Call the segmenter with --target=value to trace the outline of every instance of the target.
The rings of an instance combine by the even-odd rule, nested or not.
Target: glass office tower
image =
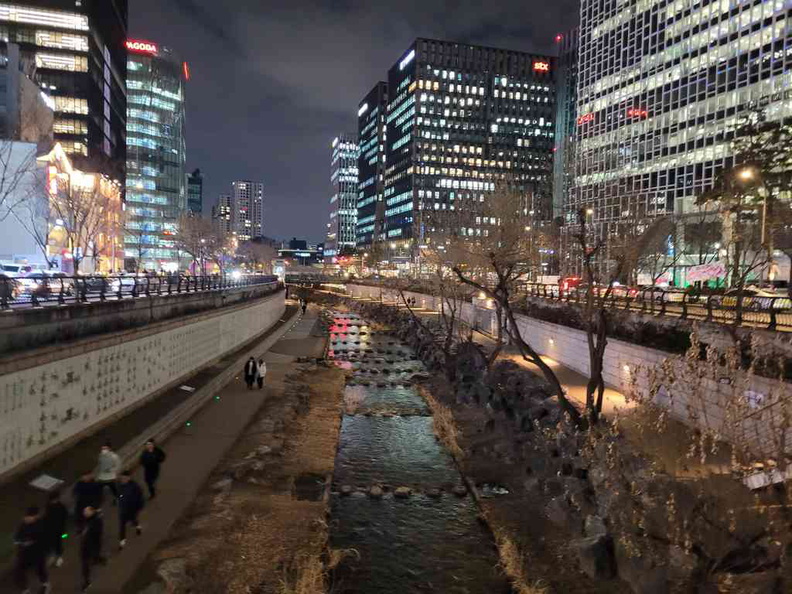
[[[129,270],[140,269],[177,269],[180,255],[172,242],[179,218],[186,210],[186,189],[185,162],[186,158],[184,92],[188,70],[170,49],[148,41],[128,40],[128,52],[127,176],[126,187],[125,267]]]

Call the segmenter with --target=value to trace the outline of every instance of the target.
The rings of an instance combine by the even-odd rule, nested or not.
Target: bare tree
[[[492,300],[497,318],[496,357],[502,346],[502,334],[504,329],[525,360],[537,366],[555,394],[567,414],[577,423],[581,415],[566,396],[563,388],[553,370],[520,334],[513,308],[521,288],[528,279],[536,276],[541,260],[540,249],[546,244],[533,209],[533,196],[521,191],[512,185],[502,184],[487,196],[486,202],[471,202],[467,204],[458,204],[453,216],[443,216],[444,221],[436,228],[441,232],[433,248],[444,253],[443,259],[459,280]]]
[[[651,285],[655,285],[667,272],[671,271],[682,262],[685,255],[678,237],[679,221],[676,217],[668,215],[655,218],[639,228],[641,232],[635,247],[637,254],[635,261],[637,272],[646,274],[651,278]]]
[[[146,239],[147,231],[138,225],[134,227],[130,221],[126,221],[124,229],[126,246],[130,246],[134,250],[135,272],[139,272],[141,268],[142,263],[146,257],[149,249],[149,243]],[[132,239],[131,243],[128,239]]]
[[[115,250],[115,244],[121,223],[120,218],[121,208],[119,191],[115,183],[97,174],[85,174],[75,171],[69,175],[57,180],[58,191],[50,200],[53,217],[58,220],[65,236],[67,245],[71,251],[75,273],[79,272],[81,264],[87,256],[94,260],[94,267],[98,266],[102,254],[107,248]]]
[[[266,272],[270,273],[272,269],[272,262],[278,255],[277,250],[270,245],[256,240],[242,242],[237,248],[236,253],[237,259],[242,263],[250,264],[253,269],[259,269],[261,266]]]
[[[209,220],[189,214],[185,214],[180,218],[177,231],[174,236],[174,248],[190,256],[192,260],[201,271],[205,274],[208,262],[214,262],[222,271],[225,258],[231,257],[231,247],[230,240],[219,233]]]

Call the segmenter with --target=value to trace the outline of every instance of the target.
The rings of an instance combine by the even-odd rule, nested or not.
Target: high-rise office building
[[[518,52],[429,39],[417,39],[389,71],[385,185],[385,234],[394,260],[414,256],[416,244],[424,243],[444,217],[443,212],[470,208],[483,201],[486,193],[493,190],[497,181],[505,178],[531,194],[549,210],[552,166],[555,58]],[[470,228],[467,232],[475,234],[483,230]]]
[[[236,234],[239,241],[244,241],[256,238],[263,237],[264,221],[263,194],[263,183],[246,180],[232,182],[231,205],[231,219],[232,233]]]
[[[618,236],[620,219],[669,213],[684,215],[695,211],[694,198],[712,186],[720,171],[734,164],[730,141],[743,116],[760,108],[774,122],[792,116],[789,94],[792,87],[792,8],[788,1],[689,0],[645,1],[624,3],[582,0],[581,11],[575,184],[567,210],[570,220],[580,207],[591,211],[591,226],[602,235]]]
[[[380,81],[366,96],[358,106],[358,135],[359,139],[357,215],[356,243],[359,248],[365,249],[371,246],[373,242],[381,241],[384,227],[384,184],[387,101],[387,83]]]
[[[218,204],[212,208],[212,218],[216,229],[221,235],[226,236],[232,233],[231,198],[230,194],[221,194],[219,197]]]
[[[126,62],[127,0],[18,0],[0,3],[0,38],[7,43],[19,44],[22,60],[35,67],[34,80],[54,101],[54,135],[77,168],[104,173],[120,181],[124,179],[126,156]]]
[[[176,268],[180,254],[172,242],[179,218],[186,210],[185,164],[186,158],[184,97],[188,70],[170,49],[148,41],[129,40],[128,45],[128,111],[127,132],[126,223],[125,244],[127,268]]]
[[[31,64],[22,59],[19,44],[7,43],[4,47],[0,47],[0,138],[9,140],[34,143],[38,145],[40,150],[47,150],[53,145],[54,102],[32,79],[34,69]]]
[[[356,136],[351,134],[341,134],[332,140],[331,151],[331,196],[330,200],[331,210],[326,242],[325,257],[329,261],[346,251],[354,249],[356,244],[356,231],[358,188],[358,158],[359,152]]]
[[[186,177],[187,197],[187,210],[197,216],[202,216],[203,210],[203,176],[200,169],[195,169],[192,173],[188,173]]]
[[[579,29],[576,28],[564,34],[558,34],[555,39],[559,54],[556,64],[556,98],[555,139],[553,169],[553,217],[562,216],[565,203],[572,184],[574,169],[574,141],[577,119],[577,82]]]

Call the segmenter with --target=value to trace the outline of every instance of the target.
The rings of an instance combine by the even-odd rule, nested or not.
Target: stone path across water
[[[345,411],[336,461],[331,506],[331,547],[356,550],[359,556],[349,556],[335,574],[334,591],[350,594],[404,594],[434,592],[446,594],[504,594],[512,590],[497,567],[498,557],[491,536],[478,520],[478,512],[472,497],[453,493],[464,493],[463,481],[451,457],[435,437],[431,412],[413,385],[413,377],[427,372],[411,350],[392,337],[374,331],[355,314],[337,314],[330,330],[329,354],[339,366],[351,371],[345,394]]]

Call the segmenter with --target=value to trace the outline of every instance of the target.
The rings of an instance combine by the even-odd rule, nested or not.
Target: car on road
[[[669,287],[647,286],[640,289],[638,293],[638,299],[642,301],[660,303],[681,303],[684,301],[687,303],[695,303],[699,301],[699,296],[685,289],[677,287]]]
[[[742,308],[748,311],[759,311],[772,309],[777,310],[783,310],[792,309],[792,301],[786,293],[777,293],[771,290],[754,287],[745,287],[742,291]],[[713,298],[713,303],[720,307],[727,308],[736,308],[740,293],[739,289],[734,288],[729,290],[722,296],[717,296]]]

